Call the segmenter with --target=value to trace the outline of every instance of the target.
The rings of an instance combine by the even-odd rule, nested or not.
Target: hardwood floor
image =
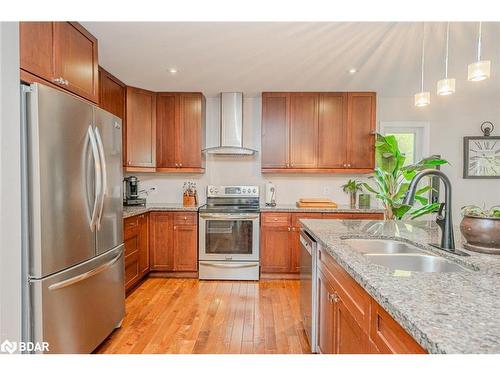
[[[280,354],[309,353],[310,349],[300,315],[299,298],[299,282],[295,280],[268,280],[257,282],[235,281],[201,281],[194,279],[173,279],[149,278],[126,298],[126,314],[121,328],[116,330],[100,347],[96,349],[96,353],[188,353],[222,354],[229,353],[275,353]]]

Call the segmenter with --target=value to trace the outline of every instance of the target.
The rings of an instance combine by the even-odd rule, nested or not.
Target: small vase
[[[350,195],[350,208],[352,209],[356,208],[356,202],[357,194],[351,192]]]

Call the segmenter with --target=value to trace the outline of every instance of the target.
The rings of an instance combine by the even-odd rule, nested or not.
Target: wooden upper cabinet
[[[202,138],[204,135],[204,128],[203,124],[205,120],[205,97],[200,93],[181,93],[179,103],[179,125],[177,128],[177,133],[178,167],[183,168],[202,168]]]
[[[19,32],[20,44],[20,68],[47,80],[52,81],[54,71],[53,48],[53,42],[54,38],[53,31],[53,22],[20,22]]]
[[[317,162],[318,128],[318,103],[319,95],[315,93],[292,93],[290,99],[290,140],[289,145],[290,163],[289,167],[294,168],[317,168]]]
[[[289,135],[289,117],[290,97],[290,93],[262,93],[262,125],[261,144],[262,168],[287,168],[289,161],[288,145]]]
[[[74,22],[20,22],[20,66],[22,70],[40,78],[53,85],[96,103],[98,102],[98,50],[97,39],[78,23]]]
[[[98,103],[98,72],[97,39],[94,37],[78,23],[66,22],[54,22],[54,82],[58,83],[56,79],[62,78],[67,89],[77,94],[94,102]]]
[[[318,93],[280,92],[282,93],[262,93],[262,173],[369,173],[374,167],[374,134],[375,128],[376,94],[371,92],[335,93],[322,92]]]
[[[202,156],[202,148],[204,147],[205,131],[205,97],[200,93],[158,93],[157,110],[157,148],[156,152],[157,158],[157,171],[166,172],[204,172],[204,160]]]
[[[347,141],[348,149],[348,168],[357,169],[373,169],[375,165],[375,157],[374,148],[375,136],[376,98],[376,94],[371,92],[367,93],[357,93],[353,92],[348,94],[348,137]]]
[[[126,161],[126,170],[131,172],[136,171],[142,171],[155,170],[156,162],[156,93],[132,87],[127,87],[126,92],[126,116],[127,120],[126,125],[126,150],[127,154]]]
[[[347,159],[347,146],[346,142],[347,128],[347,93],[321,93],[319,100],[319,120],[318,143],[318,168],[345,168]]]
[[[176,159],[176,124],[178,121],[178,112],[177,108],[178,96],[173,93],[159,93],[157,97],[157,128],[156,132],[157,139],[156,148],[157,168],[176,168],[177,164]]]

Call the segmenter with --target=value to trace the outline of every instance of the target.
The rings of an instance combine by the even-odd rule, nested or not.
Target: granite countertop
[[[337,213],[384,213],[384,210],[380,208],[370,208],[368,209],[352,208],[348,205],[340,205],[336,208],[300,208],[295,205],[297,204],[278,204],[274,207],[261,204],[260,209],[261,212],[314,212]]]
[[[146,206],[123,206],[123,218],[126,218],[138,215],[152,211],[184,211],[197,212],[199,207],[185,207],[180,203],[153,203],[149,204],[146,204]]]
[[[460,257],[436,249],[426,244],[440,241],[440,230],[434,222],[406,222],[347,220],[331,220],[303,219],[301,221],[311,234],[358,283],[423,347],[431,353],[500,353],[500,256],[468,252],[471,257]],[[370,262],[362,255],[351,248],[344,239],[353,238],[380,238],[401,240],[415,245],[428,252],[440,255],[461,264],[466,269],[462,272],[450,273],[398,272]],[[457,247],[461,247],[462,241],[457,227],[455,231]]]

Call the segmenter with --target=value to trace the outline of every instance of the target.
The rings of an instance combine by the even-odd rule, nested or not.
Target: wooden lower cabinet
[[[198,267],[198,261],[197,257],[198,251],[198,236],[197,213],[175,212],[150,212],[150,246],[151,260],[150,271],[175,272],[179,271],[188,272],[196,272]]]
[[[265,212],[261,214],[261,242],[260,253],[261,273],[268,274],[281,274],[298,275],[300,271],[300,232],[301,226],[299,220],[308,218],[313,219],[364,219],[383,220],[383,214],[379,213],[337,213],[303,212],[294,213],[282,212]]]
[[[149,235],[148,214],[141,214],[124,220],[124,235],[125,257],[125,289],[127,291],[134,287],[149,271]]]
[[[421,354],[426,352],[386,311],[372,299],[366,291],[328,254],[320,248],[319,254],[317,284],[318,310],[318,348],[320,353],[325,354]]]

